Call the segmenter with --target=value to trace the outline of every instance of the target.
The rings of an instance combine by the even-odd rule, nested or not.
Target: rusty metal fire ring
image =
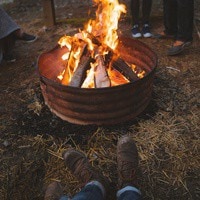
[[[66,50],[65,48],[56,47],[48,52],[41,54],[38,60],[38,69],[40,77],[40,83],[43,96],[46,104],[52,112],[62,119],[71,123],[82,125],[112,125],[121,123],[132,120],[145,110],[151,99],[155,71],[157,64],[157,56],[149,47],[140,41],[129,38],[121,37],[118,47],[119,50],[123,59],[139,66],[146,71],[145,77],[134,82],[112,87],[102,88],[80,88],[63,85],[56,80],[58,75],[65,67],[61,57]]]

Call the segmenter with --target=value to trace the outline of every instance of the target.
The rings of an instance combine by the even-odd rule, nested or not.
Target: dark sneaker
[[[142,30],[143,37],[147,38],[152,36],[151,31],[150,33],[150,28],[149,24],[144,24]]]
[[[53,181],[55,182],[50,183],[47,187],[44,198],[44,200],[59,200],[63,194],[63,192],[61,184],[59,182]]]
[[[89,182],[95,180],[93,181],[97,181],[101,183],[106,191],[107,193],[108,191],[109,185],[110,185],[108,180],[100,173],[93,168],[84,154],[76,150],[71,149],[71,150],[66,151],[63,153],[63,157],[66,165],[71,172],[79,181],[82,185],[83,186],[87,184]]]
[[[21,37],[17,37],[18,40],[22,40],[28,42],[33,42],[38,38],[36,36],[25,33],[23,33],[19,36]]]
[[[176,41],[175,41],[172,47],[168,50],[167,55],[172,56],[177,55],[183,52],[185,49],[186,48],[192,44],[192,43],[191,41],[183,42],[178,40]]]
[[[138,168],[138,153],[137,148],[132,138],[128,136],[123,136],[123,137],[119,139],[117,146],[117,154],[118,174],[118,184],[119,188],[122,188],[126,186],[135,186],[137,185],[136,176]]]
[[[6,62],[11,63],[15,62],[16,60],[16,58],[12,55],[14,54],[7,54],[3,56],[3,58]]]
[[[134,38],[138,38],[142,36],[139,29],[139,25],[137,24],[135,25],[134,25],[131,31],[132,35]]]

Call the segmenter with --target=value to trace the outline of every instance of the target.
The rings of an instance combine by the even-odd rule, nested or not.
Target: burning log
[[[123,60],[124,59],[119,58],[118,59],[114,61],[112,66],[122,74],[130,81],[135,81],[139,79],[139,78],[129,65]]]
[[[77,67],[79,63],[79,61],[84,52],[84,51],[86,48],[87,44],[82,41],[76,40],[78,41],[74,41],[72,45],[72,48],[70,52],[66,68],[64,75],[63,74],[62,84],[69,85],[69,84],[71,81],[72,75],[76,70]]]
[[[131,47],[127,48],[122,44],[119,44],[118,49],[118,50],[120,53],[120,57],[128,63],[134,64],[137,65],[138,71],[141,71],[143,68],[147,73],[151,70],[148,65],[146,61],[147,59],[148,61],[148,63],[152,64],[155,62],[151,59],[152,55],[152,54],[148,52],[150,54],[149,57],[141,53],[139,49],[135,49]],[[128,42],[127,40],[126,42]]]
[[[102,55],[98,55],[96,56],[97,64],[97,65],[95,69],[95,77],[94,75],[95,87],[98,88],[109,87],[111,86],[111,82],[108,76],[106,69],[105,63]]]
[[[81,86],[83,83],[86,77],[86,72],[89,68],[90,67],[90,63],[92,60],[93,59],[89,56],[85,55],[84,54],[81,58],[78,66],[74,73],[72,78],[71,79],[70,83],[67,85],[75,87],[81,87]]]

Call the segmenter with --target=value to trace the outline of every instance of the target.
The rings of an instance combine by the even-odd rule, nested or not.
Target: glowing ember
[[[82,79],[83,74],[80,76],[80,70],[82,74],[85,72],[85,78],[81,86],[85,88],[104,87],[108,87],[128,83],[130,80],[117,70],[113,68],[113,63],[120,57],[120,53],[116,51],[118,44],[118,36],[117,32],[118,26],[118,22],[122,13],[126,13],[125,5],[119,4],[118,0],[93,0],[98,6],[96,13],[96,19],[94,20],[91,19],[85,26],[83,30],[73,36],[65,36],[60,39],[58,43],[59,43],[61,47],[66,46],[69,51],[61,57],[62,59],[67,61],[66,68],[58,77],[63,85],[74,85],[70,82],[76,82],[76,79]],[[145,74],[144,70],[137,71],[133,64],[125,64],[126,68],[130,68],[136,75],[136,77],[143,78]],[[85,71],[81,71],[79,68],[83,67]],[[90,67],[87,70],[87,65]]]

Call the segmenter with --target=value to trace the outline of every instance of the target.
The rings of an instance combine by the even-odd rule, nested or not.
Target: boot
[[[126,186],[132,186],[136,187],[137,185],[137,179],[136,175],[138,170],[138,153],[137,148],[132,138],[128,136],[123,136],[123,137],[119,139],[117,146],[117,154],[118,174],[118,185],[119,189],[120,189]]]
[[[101,173],[97,171],[93,168],[84,154],[79,151],[71,149],[71,150],[66,151],[63,153],[63,157],[66,165],[71,172],[80,182],[82,186],[83,186],[90,182],[94,180],[100,182],[103,186],[106,192],[107,193],[108,193],[108,189],[110,184],[106,177],[104,177]]]
[[[47,187],[44,198],[44,200],[59,200],[63,194],[63,192],[61,184],[59,182],[53,181],[55,182],[50,183]]]

